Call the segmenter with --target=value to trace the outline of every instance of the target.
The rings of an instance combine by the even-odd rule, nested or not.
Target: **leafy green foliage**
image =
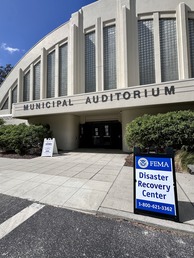
[[[28,126],[25,124],[21,124],[17,125],[2,125],[0,128],[0,149],[1,149],[7,152],[14,152],[21,155],[28,154],[40,154],[44,138],[51,138],[52,134],[50,130],[48,124],[47,126],[39,125],[32,125]]]
[[[1,117],[0,120],[0,126],[4,124],[5,122]]]
[[[12,69],[13,68],[11,64],[7,64],[5,67],[1,66],[0,67],[0,86],[2,84],[5,79]]]
[[[151,115],[146,115],[137,118],[127,125],[126,130],[126,134],[125,138],[129,148],[137,147],[144,148],[150,147],[159,148],[172,147],[175,149],[184,149],[189,151],[194,149],[194,112],[190,111],[177,111],[171,112],[165,114]]]

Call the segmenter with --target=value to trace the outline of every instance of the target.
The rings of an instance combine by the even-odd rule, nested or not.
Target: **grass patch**
[[[193,164],[194,166],[194,152],[189,152],[182,150],[180,150],[176,152],[175,157],[175,163],[176,171],[179,172],[188,172],[188,167],[186,167],[190,164]]]

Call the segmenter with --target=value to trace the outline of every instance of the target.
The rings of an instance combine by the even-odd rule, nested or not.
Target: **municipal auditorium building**
[[[53,31],[42,39],[19,61],[0,88],[0,117],[15,122],[27,120],[29,124],[49,124],[52,130],[59,149],[66,150],[72,150],[78,148],[116,148],[128,151],[125,141],[125,125],[135,118],[146,113],[151,114],[162,113],[175,110],[194,109],[194,0],[99,0],[72,14],[70,20]]]

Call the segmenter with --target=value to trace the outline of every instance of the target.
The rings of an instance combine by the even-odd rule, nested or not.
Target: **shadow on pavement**
[[[180,222],[185,222],[189,221],[194,220],[194,205],[191,204],[193,203],[188,202],[180,201],[178,202],[179,212]]]

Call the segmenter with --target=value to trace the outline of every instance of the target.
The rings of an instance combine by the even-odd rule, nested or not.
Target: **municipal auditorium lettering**
[[[123,100],[129,101],[131,99],[137,99],[153,97],[158,97],[162,95],[166,96],[169,95],[175,95],[175,87],[173,86],[168,86],[170,87],[164,86],[166,87],[160,88],[159,87],[150,89],[136,90],[130,91],[130,90],[104,94],[96,94],[92,96],[86,94],[83,104],[90,105],[88,104],[95,104],[109,102],[113,102]],[[25,104],[23,105],[23,109],[24,111],[31,110],[55,108],[71,106],[75,106],[73,105],[77,103],[74,103],[72,98],[70,98],[66,97],[65,99],[61,99],[46,101],[33,103]]]

